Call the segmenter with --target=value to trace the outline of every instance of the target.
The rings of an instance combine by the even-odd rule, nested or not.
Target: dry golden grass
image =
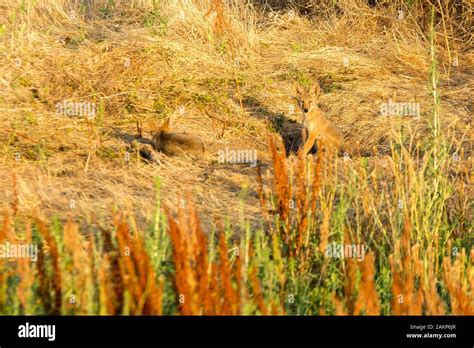
[[[294,135],[294,125],[287,120],[301,121],[290,91],[294,79],[319,78],[323,88],[321,106],[336,125],[342,128],[350,157],[389,152],[388,139],[392,129],[401,125],[408,127],[418,141],[427,133],[426,113],[431,109],[427,86],[428,56],[426,37],[420,35],[417,22],[409,16],[402,22],[393,17],[393,8],[370,8],[348,0],[339,4],[345,11],[343,16],[329,15],[311,21],[296,14],[291,16],[284,12],[259,13],[238,3],[231,6],[205,1],[166,1],[155,11],[150,1],[116,1],[114,7],[98,0],[91,9],[82,11],[72,4],[49,0],[37,5],[12,1],[0,8],[3,21],[1,68],[1,137],[3,145],[0,182],[2,202],[12,201],[12,170],[16,176],[18,208],[29,215],[34,211],[47,215],[83,217],[103,223],[113,205],[134,209],[141,225],[151,219],[153,194],[150,184],[155,176],[161,176],[166,190],[165,199],[170,206],[183,191],[192,190],[206,221],[211,222],[213,215],[235,216],[234,206],[239,202],[245,216],[256,220],[256,195],[248,194],[240,201],[242,186],[255,191],[255,171],[243,165],[216,164],[217,150],[227,148],[258,150],[260,159],[265,159],[267,124],[282,121],[285,134]],[[125,155],[136,132],[135,122],[166,117],[170,114],[177,114],[176,129],[199,135],[209,148],[208,157],[200,162],[160,156],[160,167],[140,163],[135,153]],[[472,108],[468,96],[472,91],[471,70],[474,56],[453,38],[449,43],[457,48],[458,67],[443,59],[443,127],[456,129],[459,142],[471,121]],[[390,99],[406,102],[420,102],[422,119],[378,117],[380,103]],[[94,102],[99,110],[94,121],[55,115],[55,104],[64,100]],[[444,59],[446,50],[440,24],[439,55]],[[471,153],[472,131],[464,137],[466,150]],[[444,77],[449,66],[450,79]],[[128,15],[120,18],[120,10]]]

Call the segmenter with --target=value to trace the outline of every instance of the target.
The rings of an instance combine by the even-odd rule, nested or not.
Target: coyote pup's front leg
[[[314,133],[310,135],[308,139],[305,143],[303,149],[304,155],[307,155],[311,150],[313,147],[316,141],[316,133],[315,135]]]

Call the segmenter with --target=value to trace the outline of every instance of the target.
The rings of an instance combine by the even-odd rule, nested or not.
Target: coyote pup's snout
[[[343,136],[340,130],[326,118],[322,110],[319,109],[317,102],[320,92],[320,85],[315,81],[308,90],[299,85],[295,85],[295,93],[298,104],[303,114],[303,148],[304,154],[307,154],[313,147],[318,139],[323,143],[323,145],[331,151],[339,151],[342,149],[343,141]]]

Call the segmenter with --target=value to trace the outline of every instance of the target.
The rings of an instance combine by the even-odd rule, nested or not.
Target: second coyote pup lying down
[[[159,127],[156,122],[151,120],[148,123],[152,137],[151,146],[147,145],[141,146],[140,151],[141,155],[152,162],[159,162],[153,152],[160,152],[170,156],[190,156],[196,158],[202,158],[204,154],[205,150],[203,142],[198,138],[185,133],[179,133],[171,131],[171,121],[169,118]]]
[[[205,151],[203,142],[198,138],[185,133],[176,133],[171,130],[172,125],[170,117],[168,118],[161,127],[157,128],[156,123],[152,123],[152,144],[154,149],[167,155],[181,156],[188,155],[195,157],[202,157]]]
[[[299,85],[295,85],[296,98],[299,106],[303,114],[303,150],[305,155],[313,148],[317,140],[321,140],[322,143],[328,150],[337,152],[342,150],[343,142],[343,136],[340,130],[327,119],[322,110],[319,109],[317,102],[320,92],[320,86],[316,81],[308,90]]]

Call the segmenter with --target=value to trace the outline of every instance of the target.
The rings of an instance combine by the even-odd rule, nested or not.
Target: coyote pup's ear
[[[161,131],[170,131],[172,128],[172,122],[173,124],[171,117],[170,117],[165,120],[160,128]]]
[[[320,92],[320,86],[318,82],[317,81],[313,83],[310,88],[309,91],[310,94],[316,97],[319,96]]]
[[[298,96],[301,96],[299,95],[303,94],[304,90],[302,86],[300,84],[296,83],[293,86],[294,93]]]

